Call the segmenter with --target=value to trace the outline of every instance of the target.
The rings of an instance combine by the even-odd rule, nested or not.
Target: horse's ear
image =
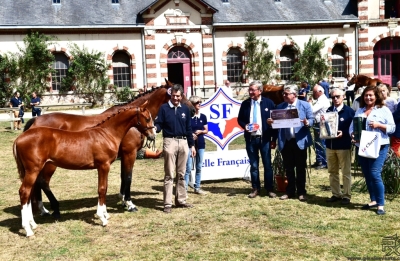
[[[147,100],[141,105],[140,106],[140,107],[142,110],[146,108],[148,103],[148,100]]]
[[[171,82],[165,78],[166,85],[169,86],[173,86],[173,83]]]

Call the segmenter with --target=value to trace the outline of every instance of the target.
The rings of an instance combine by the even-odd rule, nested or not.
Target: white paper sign
[[[285,109],[271,110],[271,117],[273,120],[272,127],[273,129],[286,128],[301,127],[301,121],[298,115],[298,111],[295,107],[294,109]]]

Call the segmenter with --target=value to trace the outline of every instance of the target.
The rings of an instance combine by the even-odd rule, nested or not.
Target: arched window
[[[241,51],[237,48],[232,48],[228,51],[227,58],[227,79],[231,82],[241,82],[242,80],[241,76],[243,69],[242,59],[242,55]]]
[[[123,51],[117,51],[113,56],[112,60],[113,72],[114,86],[121,87],[131,87],[131,76],[130,63],[130,59],[127,53]]]
[[[55,90],[59,91],[61,88],[62,84],[62,80],[67,74],[68,69],[69,65],[68,57],[63,53],[61,52],[57,52],[59,53],[54,53],[55,59],[53,63],[52,68],[57,71],[56,72],[55,74],[52,74],[52,89]]]
[[[190,58],[190,55],[187,49],[183,47],[179,46],[175,46],[177,47],[174,47],[169,51],[168,56],[169,59],[177,59],[186,58]]]
[[[345,51],[342,45],[336,44],[333,49],[332,52],[332,71],[333,69],[332,76],[335,77],[345,77],[346,75],[347,67],[346,69],[345,56]]]
[[[283,80],[290,81],[293,75],[293,67],[294,63],[295,55],[293,48],[290,46],[284,46],[281,51],[280,54],[280,68],[281,80]]]

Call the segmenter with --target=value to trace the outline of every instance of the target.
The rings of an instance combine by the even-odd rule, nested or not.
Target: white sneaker
[[[207,193],[201,189],[194,189],[194,192],[195,194],[206,195]]]

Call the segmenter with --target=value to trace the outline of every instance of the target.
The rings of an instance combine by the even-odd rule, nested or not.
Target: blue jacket
[[[265,97],[261,97],[260,108],[261,112],[262,128],[262,139],[267,142],[271,141],[271,138],[276,130],[272,129],[272,127],[267,124],[267,119],[270,118],[270,113],[275,107],[274,103],[270,99]],[[239,112],[237,120],[239,125],[244,129],[246,125],[250,123],[251,102],[252,98],[248,98],[242,102]],[[246,131],[245,130],[244,136],[247,143],[250,139],[251,133]]]
[[[324,93],[328,98],[330,97],[329,90],[329,83],[323,80],[322,82],[321,80],[320,86],[324,88]]]
[[[348,106],[344,105],[342,109],[338,112],[339,118],[338,130],[342,131],[342,135],[344,135],[340,138],[331,139],[327,139],[325,140],[326,148],[328,148],[334,150],[346,150],[351,149],[351,138],[349,132],[349,128],[351,124],[355,114],[354,110]],[[333,112],[333,110],[334,106],[332,106],[328,108],[326,112]]]
[[[301,122],[301,126],[294,128],[296,141],[298,146],[302,150],[312,145],[313,141],[311,135],[310,129]],[[297,99],[296,105],[299,115],[300,120],[307,119],[309,123],[309,127],[313,125],[314,121],[311,105],[307,102]],[[283,149],[286,141],[285,133],[285,129],[278,129],[278,149],[281,150]],[[276,109],[286,109],[288,105],[287,101],[279,104]],[[273,138],[276,140],[276,137]]]
[[[189,147],[192,147],[194,144],[191,125],[191,115],[189,109],[185,104],[181,104],[181,106],[176,108],[176,113],[174,105],[171,107],[169,102],[162,105],[159,110],[155,121],[155,125],[157,129],[156,131],[157,133],[163,130],[163,137],[167,137],[186,136],[187,141]]]
[[[399,105],[396,110],[396,111],[393,112],[393,116],[396,127],[395,132],[389,136],[393,136],[397,138],[400,138],[400,105]]]

